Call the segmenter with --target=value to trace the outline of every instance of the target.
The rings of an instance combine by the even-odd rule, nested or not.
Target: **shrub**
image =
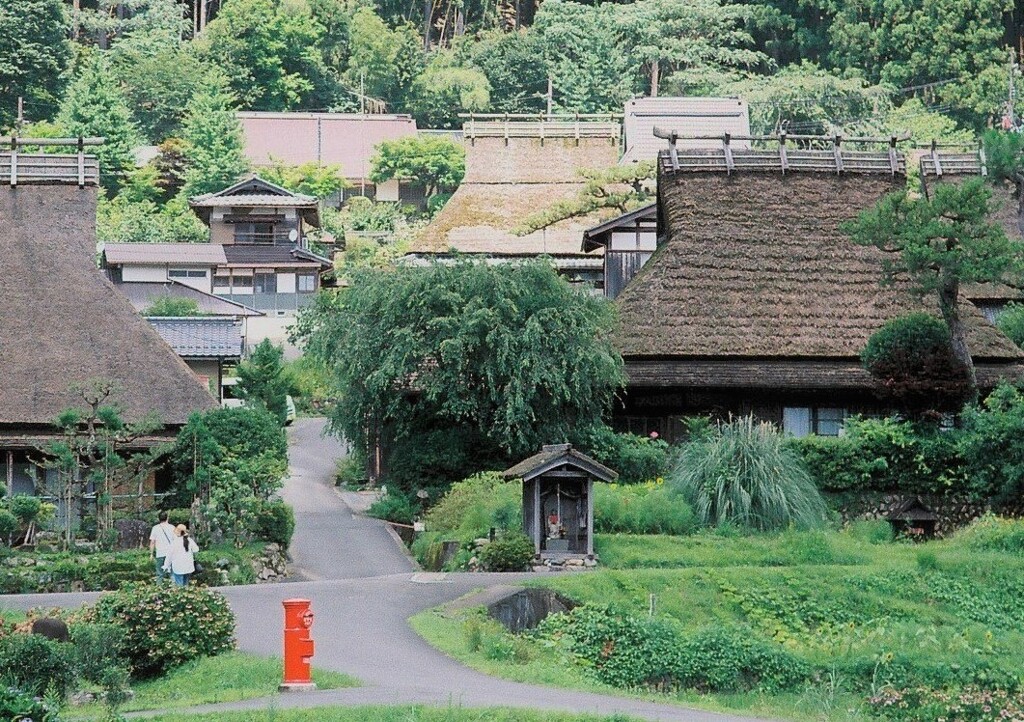
[[[386,493],[371,505],[367,512],[370,516],[401,524],[411,524],[418,513],[417,507],[411,499],[402,492],[388,489]]]
[[[981,408],[971,407],[964,410],[961,450],[968,475],[975,493],[982,496],[994,496],[997,504],[1012,503],[1024,496],[1024,393],[1004,381],[985,400]]]
[[[62,700],[71,689],[75,681],[74,650],[70,645],[50,640],[40,635],[15,633],[0,637],[0,667],[4,682],[38,697],[51,690]]]
[[[1024,694],[997,689],[982,689],[975,686],[959,689],[935,689],[924,687],[905,689],[886,687],[871,696],[868,702],[877,715],[893,722],[938,722],[942,721],[999,722],[1024,719]]]
[[[75,662],[78,674],[81,678],[100,685],[108,669],[120,667],[123,663],[122,656],[125,635],[123,627],[113,624],[102,624],[79,622],[71,625],[70,634],[75,653]]]
[[[507,468],[509,464],[503,453],[477,429],[467,426],[455,426],[450,428],[418,431],[396,440],[390,445],[387,468],[387,487],[411,494],[423,489],[430,491],[433,499],[449,489],[452,479],[463,479],[483,469]]]
[[[656,480],[664,475],[668,464],[668,444],[662,440],[626,433],[617,433],[608,427],[603,425],[590,428],[582,432],[577,442],[582,451],[618,473],[622,484],[637,483]]]
[[[183,524],[192,528],[191,512],[191,508],[173,508],[168,510],[168,522],[173,525]]]
[[[534,543],[528,537],[521,533],[515,533],[494,541],[485,546],[480,553],[480,560],[482,564],[488,571],[497,572],[512,572],[528,570],[535,553]]]
[[[567,613],[551,615],[539,624],[535,633],[539,637],[562,641],[575,661],[602,682],[621,688],[632,689],[644,687],[674,687],[679,677],[680,661],[678,637],[674,629],[659,621],[635,618],[622,614],[610,607],[584,603]]]
[[[752,690],[775,693],[791,690],[803,685],[810,677],[811,669],[806,663],[776,644],[758,640],[749,630],[723,627],[712,627],[701,631],[686,639],[681,645],[680,682],[683,687],[712,692],[742,692]]]
[[[0,542],[9,545],[18,527],[18,519],[12,512],[7,509],[0,507]]]
[[[741,417],[719,425],[715,433],[705,438],[692,441],[683,448],[669,477],[671,485],[690,503],[701,522],[708,525],[717,525],[727,521],[744,527],[762,530],[780,529],[792,525],[805,528],[823,526],[826,516],[825,505],[802,461],[785,442],[780,433],[769,423],[757,422],[751,417]]]
[[[505,481],[498,472],[482,472],[454,484],[447,492],[425,515],[424,520],[428,532],[438,532],[463,541],[487,536],[491,527],[504,531],[522,529],[522,484]]]
[[[997,320],[997,325],[1000,330],[1005,335],[1019,347],[1024,348],[1024,304],[1010,303],[1003,310]]]
[[[663,483],[647,483],[638,485],[594,484],[594,519],[595,531],[599,533],[655,534],[683,535],[693,533],[698,527],[697,518],[689,504],[677,493]]]
[[[957,432],[940,430],[934,424],[917,424],[892,418],[878,419],[851,417],[844,422],[844,435],[837,437],[809,436],[797,439],[788,439],[786,444],[799,453],[820,490],[835,492],[872,490],[886,492],[900,491],[908,493],[942,493],[952,488],[965,489],[966,483],[959,447],[960,436]]]
[[[954,538],[957,542],[971,549],[990,551],[997,551],[1018,554],[1024,553],[1024,520],[1000,518],[991,514],[986,514],[958,532]]]
[[[353,450],[349,455],[342,459],[338,460],[335,483],[339,486],[350,488],[359,488],[368,482],[365,454],[357,450]]]
[[[207,589],[192,586],[171,587],[141,583],[101,597],[91,611],[91,621],[121,626],[124,631],[124,651],[135,677],[157,676],[182,663],[205,656],[211,656],[234,648],[234,617],[223,596]]]
[[[0,720],[11,720],[15,722],[41,720],[48,722],[58,722],[59,706],[48,702],[28,692],[12,687],[0,682]]]
[[[871,336],[861,355],[861,360],[865,368],[877,381],[876,393],[883,399],[896,403],[903,410],[914,416],[929,412],[958,411],[971,392],[966,367],[954,356],[951,346],[949,330],[943,321],[926,313],[914,313],[889,320]]]
[[[278,501],[263,502],[257,511],[255,525],[255,535],[258,539],[279,544],[282,548],[287,549],[293,536],[295,525],[294,511],[290,505],[278,500]]]

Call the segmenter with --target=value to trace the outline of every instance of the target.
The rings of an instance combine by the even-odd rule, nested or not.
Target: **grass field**
[[[233,652],[213,657],[203,658],[177,668],[163,678],[133,684],[134,698],[122,707],[121,712],[172,709],[212,703],[229,702],[275,695],[281,681],[282,663],[280,659],[259,657],[241,652]],[[320,689],[328,689],[357,686],[359,681],[339,673],[314,669],[313,678]],[[91,704],[71,709],[71,716],[86,718],[100,717],[103,713],[102,704]]]
[[[499,722],[631,722],[633,718],[620,715],[608,716],[597,716],[585,714],[566,714],[550,712],[536,712],[501,708],[469,709],[455,707],[437,708],[418,706],[391,706],[387,707],[355,707],[351,708],[327,707],[302,710],[269,710],[257,712],[223,713],[200,715],[183,715],[179,714],[148,718],[164,722]]]
[[[797,532],[752,536],[706,534],[687,537],[600,535],[596,541],[604,568],[592,573],[539,577],[532,583],[555,589],[577,602],[612,606],[621,616],[659,620],[684,639],[725,628],[742,637],[770,644],[813,671],[802,688],[773,693],[752,689],[727,695],[674,689],[665,694],[637,688],[631,693],[710,708],[792,719],[849,721],[873,718],[865,699],[884,686],[1016,688],[1024,675],[1024,571],[1019,552],[993,551],[967,537],[921,544],[888,541],[882,524],[864,524],[844,532]],[[443,651],[482,671],[521,681],[606,692],[629,693],[600,682],[592,670],[555,638],[527,634],[514,637],[476,613],[448,616],[434,611],[413,618],[414,629]]]

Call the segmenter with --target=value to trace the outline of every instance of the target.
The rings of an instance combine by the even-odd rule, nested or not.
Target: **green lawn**
[[[197,715],[185,715],[177,714],[149,718],[161,722],[499,722],[630,722],[635,718],[619,715],[609,716],[598,716],[586,714],[567,714],[551,712],[537,712],[502,708],[466,709],[459,707],[438,708],[419,706],[390,706],[386,707],[327,707],[302,710],[275,710]]]
[[[282,676],[282,663],[280,659],[260,657],[240,652],[233,652],[213,657],[203,658],[179,667],[162,678],[133,684],[134,698],[123,707],[121,711],[159,710],[186,707],[211,703],[228,702],[275,695]],[[314,669],[313,678],[320,689],[327,689],[358,686],[358,681],[344,674]],[[102,705],[93,704],[71,709],[71,717],[93,717],[102,715]]]
[[[643,619],[653,614],[686,639],[710,629],[734,628],[747,637],[775,645],[808,664],[814,673],[804,688],[777,694],[751,692],[713,695],[687,691],[663,694],[633,689],[634,694],[706,708],[793,719],[841,721],[872,719],[866,698],[880,686],[1016,685],[1024,676],[1024,568],[1017,554],[978,550],[957,539],[919,544],[885,541],[882,526],[864,524],[844,533],[799,532],[754,536],[700,534],[692,537],[598,535],[597,544],[603,567],[597,572],[538,577],[530,583],[552,588],[579,602],[612,605],[623,614]],[[415,616],[411,623],[422,636],[448,654],[481,671],[520,681],[621,694],[630,692],[599,683],[590,669],[577,663],[564,645],[544,637],[510,635],[476,610],[449,615],[434,611]]]

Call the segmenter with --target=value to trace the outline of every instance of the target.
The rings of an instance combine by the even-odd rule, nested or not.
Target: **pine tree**
[[[143,143],[142,137],[134,121],[126,99],[104,56],[97,54],[84,64],[80,72],[68,90],[56,122],[65,133],[75,136],[96,136],[104,138],[105,142],[95,150],[99,159],[102,185],[113,196],[124,183],[127,174],[135,165],[134,149]]]
[[[244,144],[241,126],[234,112],[234,100],[228,89],[227,80],[223,75],[214,72],[209,74],[206,81],[189,103],[183,126],[183,136],[187,165],[182,193],[187,197],[218,191],[233,184],[243,174],[248,171],[249,165],[243,151]]]

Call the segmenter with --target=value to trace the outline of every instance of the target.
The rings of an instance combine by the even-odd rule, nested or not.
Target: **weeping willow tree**
[[[813,528],[822,526],[826,519],[826,508],[821,496],[801,460],[785,443],[784,437],[771,423],[755,421],[751,415],[725,421],[710,433],[687,444],[679,455],[667,481],[688,500],[702,523],[711,526],[730,524],[763,531],[783,529],[788,527]]]

